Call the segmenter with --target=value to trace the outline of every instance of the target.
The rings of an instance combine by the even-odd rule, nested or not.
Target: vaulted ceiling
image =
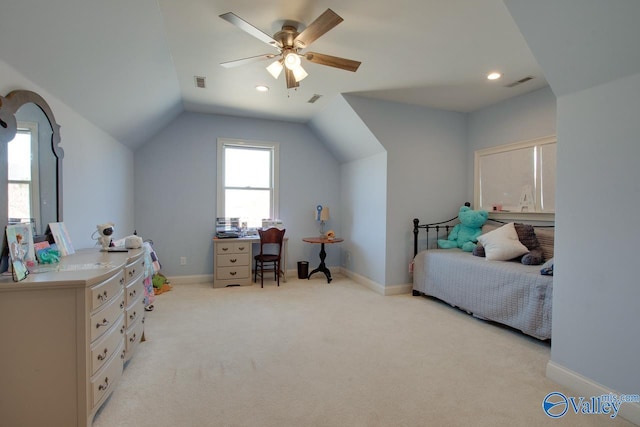
[[[120,141],[134,149],[165,126],[182,111],[191,111],[306,122],[326,108],[337,94],[346,93],[466,113],[546,86],[545,78],[502,0],[343,0],[339,2],[326,0],[115,0],[105,1],[67,0],[2,0],[0,19],[0,58]],[[270,61],[257,62],[234,68],[223,68],[221,62],[269,53],[278,53],[275,49],[219,17],[223,13],[232,12],[265,33],[272,35],[281,29],[284,22],[294,22],[300,32],[329,7],[345,20],[318,39],[307,50],[362,61],[356,73],[307,62],[302,63],[309,74],[297,89],[287,89],[282,75],[277,81],[264,70]],[[488,82],[486,74],[494,70],[503,73],[503,79]],[[194,76],[205,77],[206,88],[196,88]],[[526,77],[534,78],[513,88],[505,86]],[[254,89],[261,83],[271,89],[263,94]],[[322,96],[314,103],[306,102],[315,94]]]

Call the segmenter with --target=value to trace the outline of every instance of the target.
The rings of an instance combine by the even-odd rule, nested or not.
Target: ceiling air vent
[[[198,76],[194,76],[195,82],[195,86],[199,88],[205,88],[206,86],[205,81],[205,77]]]
[[[308,101],[308,103],[314,103],[323,95],[315,94],[314,94]]]
[[[517,86],[526,82],[533,79],[533,77],[532,76],[528,76],[516,81],[511,83],[507,85],[504,86],[507,87],[511,88]]]

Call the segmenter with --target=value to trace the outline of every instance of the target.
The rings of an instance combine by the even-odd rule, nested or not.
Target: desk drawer
[[[229,279],[248,279],[250,275],[250,269],[246,266],[239,266],[237,267],[220,267],[216,268],[216,279],[222,279],[220,280]]]
[[[244,254],[238,253],[236,254],[231,254],[219,255],[216,257],[217,263],[217,267],[223,267],[244,266],[249,265],[249,254]]]
[[[239,242],[235,241],[236,242],[224,242],[216,244],[216,254],[243,253],[249,254],[251,242],[249,241],[243,241]]]

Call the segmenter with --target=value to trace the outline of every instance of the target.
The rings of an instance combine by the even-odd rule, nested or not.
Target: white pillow
[[[487,260],[498,260],[503,261],[512,259],[529,252],[528,248],[519,241],[517,232],[513,223],[509,223],[492,231],[478,237],[478,240],[484,247]]]

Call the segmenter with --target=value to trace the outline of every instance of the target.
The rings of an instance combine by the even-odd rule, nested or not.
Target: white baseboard
[[[363,276],[343,268],[341,270],[342,274],[359,284],[381,295],[387,296],[408,293],[412,290],[412,284],[406,284],[385,286]]]
[[[550,361],[547,363],[546,376],[559,384],[566,387],[580,395],[575,397],[588,397],[604,395],[611,393],[617,395],[621,394],[589,379],[556,363]],[[640,403],[632,402],[634,403],[626,402],[620,405],[620,409],[618,415],[635,424],[640,426]],[[636,394],[637,390],[629,392]]]
[[[166,277],[172,285],[176,284],[180,285],[189,284],[196,284],[209,283],[213,284],[213,274],[206,274],[202,275],[196,275],[176,276]]]

